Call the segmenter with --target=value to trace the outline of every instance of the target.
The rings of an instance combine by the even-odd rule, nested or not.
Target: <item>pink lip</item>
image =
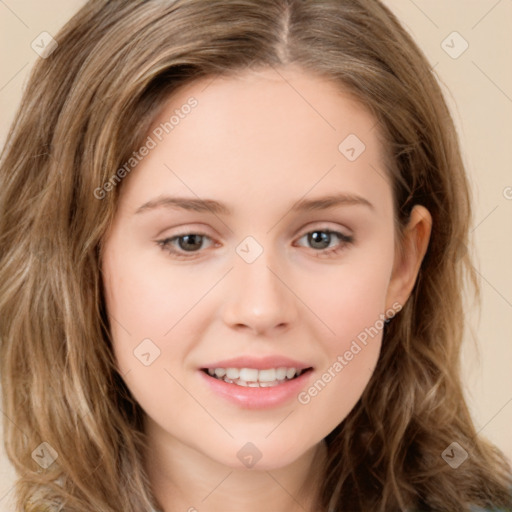
[[[312,370],[306,371],[294,379],[290,380],[286,380],[275,386],[264,388],[252,388],[229,383],[211,376],[206,371],[202,370],[199,373],[211,391],[228,401],[244,409],[269,409],[283,405],[291,401],[296,399],[301,390],[304,389],[313,372]],[[304,366],[288,359],[286,360],[280,359],[279,363],[275,365],[275,359],[272,360],[272,364],[268,362],[264,362],[260,359],[257,363],[250,363],[254,358],[241,360],[237,359],[232,359],[228,361],[222,361],[213,368],[248,368],[255,367],[260,369],[285,367],[290,368],[299,368]]]
[[[211,376],[206,371],[199,371],[200,376],[215,394],[239,407],[246,409],[269,409],[277,407],[296,400],[298,395],[306,386],[307,381],[311,378],[313,371],[306,371],[296,378],[291,380],[287,380],[273,387],[246,387],[228,383]]]
[[[203,366],[202,369],[214,368],[242,368],[265,369],[284,367],[289,368],[295,368],[299,370],[303,370],[311,367],[311,365],[284,357],[278,356],[268,356],[261,358],[257,358],[250,356],[243,356],[235,358],[219,361]]]

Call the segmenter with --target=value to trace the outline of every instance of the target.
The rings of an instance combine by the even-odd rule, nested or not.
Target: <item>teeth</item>
[[[227,368],[226,371],[226,377],[229,379],[237,379],[240,377],[239,372],[239,370],[235,368]]]
[[[286,378],[287,374],[287,368],[283,367],[281,367],[276,370],[276,376],[277,380],[283,380]]]
[[[258,373],[259,373],[257,369],[242,368],[239,372],[239,377],[241,380],[246,381],[254,382],[258,381]]]
[[[260,370],[259,373],[259,379],[257,379],[261,382],[259,383],[272,382],[276,380],[276,370],[274,369],[268,369],[264,370]],[[295,369],[292,374],[295,375]]]
[[[286,376],[288,379],[292,379],[295,376],[296,370],[295,368],[288,368],[286,372]]]
[[[214,371],[215,376],[220,377],[224,377],[226,374],[226,369],[222,368],[216,368]],[[211,370],[212,369],[207,370],[210,372]],[[211,372],[210,375],[212,375]]]
[[[278,368],[264,369],[260,370],[252,368],[208,368],[208,374],[228,383],[233,383],[245,387],[273,387],[286,380],[290,380],[301,375],[302,371],[295,368],[278,367]]]

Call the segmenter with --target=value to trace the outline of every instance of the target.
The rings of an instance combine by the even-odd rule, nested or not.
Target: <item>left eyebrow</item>
[[[190,197],[160,196],[156,198],[148,201],[139,207],[134,213],[137,214],[160,208],[176,208],[200,212],[209,212],[215,214],[231,215],[232,211],[226,204],[210,199],[203,199]],[[339,206],[352,205],[362,205],[374,210],[374,206],[366,199],[360,196],[352,194],[343,193],[311,199],[302,199],[296,202],[290,209],[293,212],[303,212],[323,210]]]
[[[304,212],[318,210],[323,210],[339,206],[350,205],[361,205],[366,206],[373,210],[375,206],[366,199],[358,195],[343,193],[312,199],[303,199],[294,204],[290,211],[297,212]]]

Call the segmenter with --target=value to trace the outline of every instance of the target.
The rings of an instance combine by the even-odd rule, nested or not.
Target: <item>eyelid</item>
[[[210,231],[212,230],[202,223],[192,223],[173,227],[169,226],[159,230],[154,237],[153,241],[154,240],[171,238],[175,236],[183,236],[189,234],[200,234],[206,236],[211,236],[205,231]],[[171,232],[173,233],[167,236],[162,233]],[[176,234],[173,230],[177,230]]]
[[[302,233],[300,236],[316,231],[323,231],[338,232],[348,237],[352,236],[352,230],[345,226],[327,221],[324,222],[320,221],[315,221],[314,223],[308,224],[305,228],[301,228],[301,230],[297,233]]]

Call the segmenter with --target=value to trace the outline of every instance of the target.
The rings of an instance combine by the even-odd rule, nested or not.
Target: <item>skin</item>
[[[149,441],[146,465],[155,495],[165,512],[188,510],[212,511],[311,510],[318,481],[310,475],[317,474],[325,455],[323,439],[347,416],[362,394],[374,370],[380,352],[381,330],[305,405],[296,399],[268,410],[247,410],[212,393],[197,369],[210,362],[242,355],[281,355],[307,362],[314,369],[303,389],[307,389],[349,349],[354,339],[390,309],[407,302],[428,244],[432,220],[426,208],[415,206],[400,251],[396,243],[391,186],[386,176],[376,120],[363,107],[332,83],[292,67],[281,69],[250,70],[233,77],[200,80],[176,92],[164,105],[154,126],[164,122],[193,95],[199,103],[139,164],[122,184],[118,211],[105,240],[102,265],[108,310],[111,317],[114,348],[121,375],[147,415],[145,425]],[[218,200],[231,208],[232,214],[191,211],[164,206],[136,213],[140,206],[165,194]],[[358,195],[372,204],[344,204],[324,210],[295,213],[290,208],[298,201],[336,193]],[[171,246],[189,259],[179,259],[161,247],[157,241],[195,232],[208,235],[194,252],[186,252],[177,240]],[[347,244],[332,235],[328,247],[340,250],[327,256],[305,234],[330,229],[354,238]],[[349,134],[355,134],[367,147],[352,163],[337,148]],[[248,263],[234,251],[247,236],[253,237],[264,251],[254,262]],[[147,367],[132,354],[141,341],[150,338],[161,354]],[[245,468],[236,454],[247,442],[253,443],[263,456],[252,469]]]

